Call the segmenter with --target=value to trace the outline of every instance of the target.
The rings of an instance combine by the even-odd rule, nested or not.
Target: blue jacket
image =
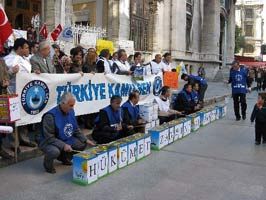
[[[196,82],[200,84],[198,85],[207,85],[207,81],[203,78],[199,76],[189,75],[188,74],[189,80],[189,82],[192,82],[192,84]]]
[[[185,112],[185,114],[189,114],[193,112],[194,112],[194,107],[195,109],[196,104],[193,100],[192,93],[188,93],[184,88],[178,95],[174,103],[174,109],[180,111]]]
[[[198,92],[193,90],[191,94],[192,98],[193,101],[197,104],[199,101],[199,96]]]
[[[118,111],[114,112],[111,106],[111,105],[108,106],[102,109],[103,110],[106,112],[108,119],[110,124],[108,125],[112,126],[113,125],[122,123],[122,119],[123,115],[121,107]],[[100,119],[99,114],[98,117],[95,119],[95,123],[98,124]]]
[[[61,140],[65,143],[71,145],[74,143],[73,135],[74,133],[78,128],[77,122],[75,117],[75,113],[73,109],[68,112],[70,113],[65,114],[60,110],[59,106],[56,106],[46,113],[53,115],[55,121],[56,133],[56,137]]]
[[[248,74],[248,69],[247,69],[244,67],[240,67],[239,71],[232,69],[230,70],[230,74],[229,81],[227,82],[231,83],[232,90],[232,94],[240,93],[245,94],[247,93],[247,85],[249,85]]]
[[[138,120],[139,118],[139,107],[138,105],[134,106],[129,102],[131,101],[126,101],[122,106],[124,114],[126,111],[127,110],[130,116],[130,120],[134,122]]]

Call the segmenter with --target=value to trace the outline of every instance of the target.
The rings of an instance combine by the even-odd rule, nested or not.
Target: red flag
[[[52,38],[55,42],[62,31],[62,26],[59,24],[56,28],[56,30],[55,28],[51,34],[51,35]]]
[[[46,24],[42,24],[44,25],[41,27],[39,34],[40,32],[40,36],[41,34],[46,40],[48,36],[48,32]]]
[[[4,44],[8,38],[13,32],[11,24],[9,22],[3,7],[2,8],[2,4],[0,4],[0,44],[1,42],[0,47],[1,47],[0,52],[3,48]]]

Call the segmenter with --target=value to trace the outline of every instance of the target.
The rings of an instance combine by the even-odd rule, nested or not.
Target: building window
[[[245,18],[248,19],[253,18],[253,9],[245,9]]]
[[[245,36],[252,37],[253,37],[253,25],[245,25]]]
[[[5,2],[6,6],[8,6],[12,7],[12,0],[6,0]]]
[[[186,5],[186,50],[190,50],[192,37],[191,36],[192,29],[193,13],[193,0],[187,0]]]
[[[144,0],[136,0],[134,1],[130,1],[130,40],[134,41],[134,46],[135,50],[140,51],[148,51],[148,36],[149,16],[149,12],[148,1]]]
[[[28,10],[30,9],[30,4],[28,0],[17,0],[17,8]]]
[[[39,12],[39,5],[37,4],[33,4],[32,10],[35,12]]]
[[[246,45],[245,49],[245,53],[253,53],[254,52],[254,48],[253,45],[249,44],[247,45]]]

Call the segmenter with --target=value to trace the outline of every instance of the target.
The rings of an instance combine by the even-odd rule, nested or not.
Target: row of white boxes
[[[185,118],[182,118],[174,120],[168,123],[166,123],[151,129],[148,131],[151,136],[151,148],[154,150],[159,150],[168,145],[179,139],[180,139],[188,135],[192,132],[194,132],[198,130],[201,126],[205,126],[214,121],[223,118],[226,114],[226,105],[217,105],[219,106],[211,107],[207,108],[195,113],[190,115]]]
[[[210,123],[225,116],[226,114],[226,104],[214,107],[205,109],[199,112],[193,114],[185,118],[178,119],[154,128],[150,129],[148,134],[144,134],[138,133],[128,137],[118,140],[107,145],[100,145],[73,156],[73,182],[83,185],[88,185],[109,174],[117,170],[125,167],[147,156],[151,153],[151,149],[159,150],[175,141],[189,135],[191,132],[199,130],[200,126],[205,126]]]
[[[107,175],[117,170],[125,167],[135,162],[148,156],[151,152],[151,139],[150,135],[146,135],[138,133],[131,136],[118,140],[107,145],[101,145],[90,149],[78,154],[75,154],[73,158],[73,180],[74,182],[82,185],[86,185],[90,184]]]
[[[151,129],[157,126],[159,126],[158,111],[158,104],[154,103],[147,103],[145,104],[139,105],[139,107],[140,117],[147,122],[145,126],[145,134],[147,134],[149,129]]]

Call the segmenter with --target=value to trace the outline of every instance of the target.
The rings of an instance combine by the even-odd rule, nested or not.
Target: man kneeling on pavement
[[[103,144],[111,142],[121,138],[126,137],[135,133],[134,130],[134,126],[129,123],[129,119],[125,119],[123,114],[123,110],[120,106],[123,99],[119,96],[115,95],[111,97],[110,103],[111,104],[106,107],[100,110],[99,114],[95,121],[95,127],[92,134],[93,139],[99,144]]]
[[[70,93],[64,93],[59,104],[43,115],[41,125],[42,123],[42,130],[40,143],[39,147],[44,153],[44,161],[43,165],[47,173],[56,173],[53,162],[55,158],[62,162],[63,165],[72,165],[71,161],[73,154],[73,150],[82,151],[86,148],[87,144],[90,145],[94,145],[94,143],[86,138],[80,131],[75,116],[74,110],[75,100],[74,96]]]
[[[122,106],[123,112],[123,117],[124,121],[127,121],[127,124],[130,125],[134,126],[134,131],[136,132],[140,132],[144,129],[145,125],[144,126],[145,121],[140,116],[139,107],[138,103],[140,98],[140,94],[139,91],[134,91],[129,94],[128,102],[127,100]]]

